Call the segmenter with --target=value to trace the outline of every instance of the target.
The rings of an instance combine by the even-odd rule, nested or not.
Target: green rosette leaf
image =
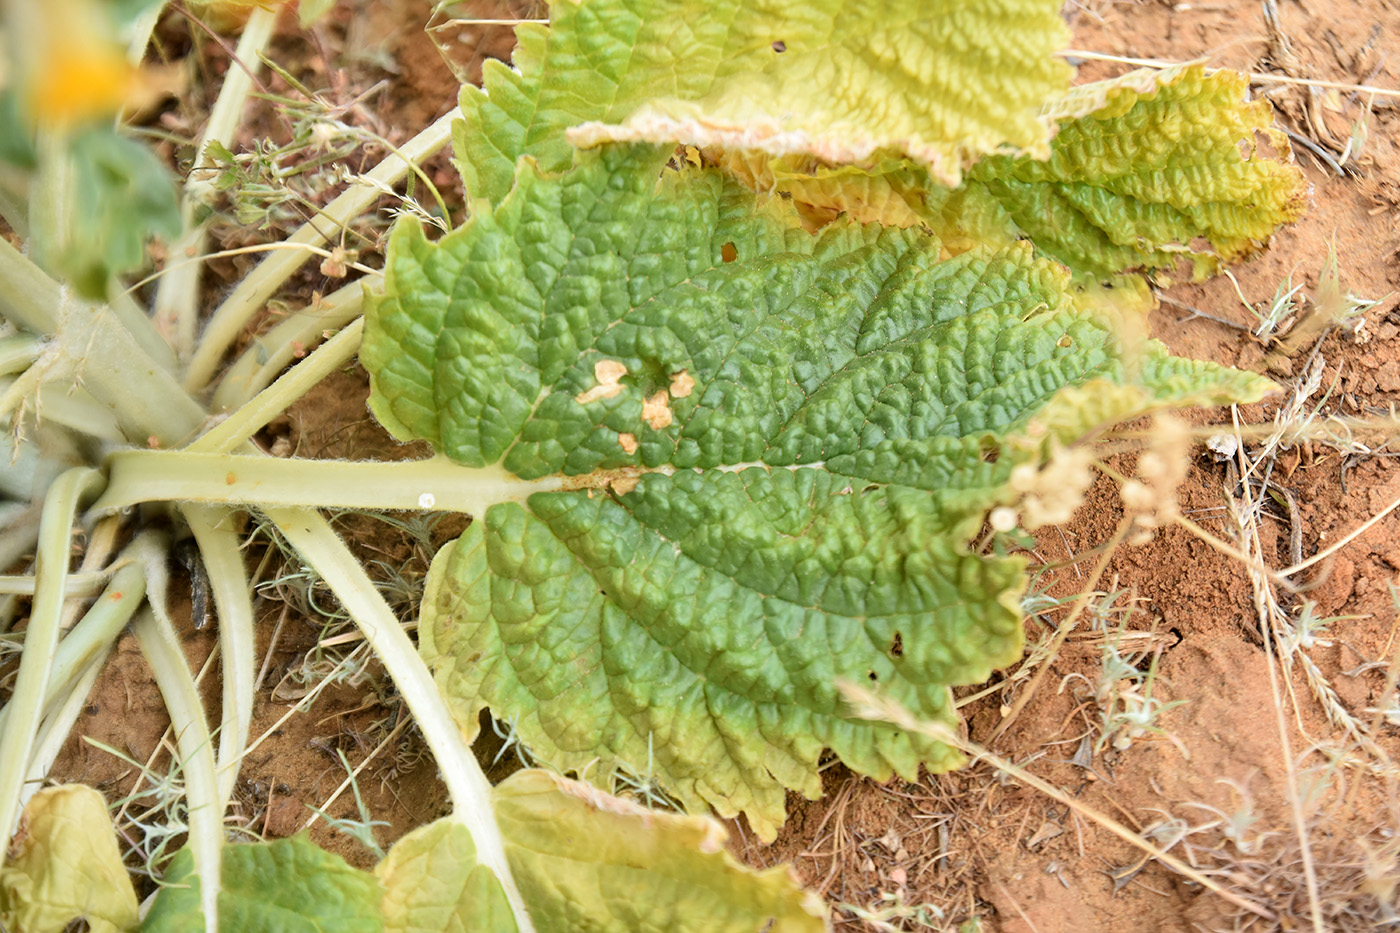
[[[313,933],[332,930],[347,933],[378,933],[385,928],[380,908],[381,888],[373,876],[349,865],[343,858],[316,847],[304,834],[269,843],[226,846],[223,850],[218,908],[220,929],[254,933]],[[144,933],[182,933],[205,926],[199,899],[199,877],[193,874],[193,859],[188,849],[180,850],[167,869],[162,888],[141,928]]]
[[[575,169],[555,176],[523,159],[511,196],[434,245],[410,222],[393,235],[383,295],[370,297],[362,360],[372,375],[372,409],[400,438],[425,438],[454,461],[541,482],[541,492],[491,507],[434,560],[419,629],[421,647],[465,732],[475,734],[481,708],[512,722],[537,755],[563,769],[647,769],[688,807],[744,814],[766,839],[783,819],[785,788],[818,795],[817,759],[827,747],[856,771],[878,777],[956,766],[960,756],[938,742],[850,716],[834,684],[841,678],[869,683],[930,720],[954,722],[949,686],[979,682],[1021,654],[1022,559],[971,553],[988,508],[1010,500],[1006,482],[1014,457],[995,454],[1064,388],[1097,378],[1143,386],[1144,407],[1257,398],[1272,387],[1265,379],[1171,359],[1153,342],[1124,349],[1108,319],[1077,307],[1065,272],[1022,245],[945,260],[939,241],[923,232],[836,223],[808,236],[794,212],[776,201],[755,212],[754,195],[719,170],[686,167],[661,174],[668,150],[611,147],[582,154]]]

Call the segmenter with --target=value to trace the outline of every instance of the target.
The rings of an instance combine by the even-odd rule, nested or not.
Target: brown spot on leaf
[[[629,372],[620,361],[604,359],[595,363],[594,372],[598,385],[575,396],[575,401],[581,404],[587,404],[598,399],[612,398],[623,390],[619,382],[620,378]]]
[[[685,370],[671,375],[669,390],[671,396],[675,398],[684,398],[691,394],[695,385],[695,381]]]
[[[669,397],[666,391],[659,391],[644,401],[642,413],[642,417],[653,430],[661,430],[673,423],[673,415],[669,405]]]

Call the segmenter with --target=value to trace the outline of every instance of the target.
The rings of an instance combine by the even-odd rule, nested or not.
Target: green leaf
[[[683,168],[656,181],[668,150],[611,148],[581,154],[577,168],[556,177],[523,160],[511,197],[434,245],[410,222],[393,234],[383,295],[371,297],[361,358],[373,377],[372,410],[399,438],[426,438],[451,459],[562,487],[491,507],[433,562],[419,642],[463,730],[474,735],[482,707],[514,723],[534,752],[561,769],[650,772],[688,807],[746,814],[761,838],[771,838],[784,817],[784,788],[818,796],[817,758],[828,747],[857,772],[881,778],[958,765],[958,754],[935,741],[850,717],[834,685],[838,677],[872,683],[925,718],[954,723],[949,686],[980,681],[1021,654],[1022,560],[970,553],[988,508],[1007,501],[1012,456],[991,456],[1063,388],[1098,378],[1142,384],[1151,403],[1258,398],[1272,386],[1264,380],[1172,360],[1153,342],[1122,351],[1107,320],[1076,307],[1065,272],[1022,246],[942,260],[940,242],[921,232],[837,223],[810,237],[780,201],[756,212],[753,195],[717,170]]]
[[[65,250],[59,260],[62,272],[88,297],[104,298],[110,277],[141,267],[146,262],[145,243],[153,236],[174,237],[182,230],[178,203],[169,173],[151,149],[120,135],[109,127],[88,130],[73,138],[70,148],[74,185],[74,221],[66,232]]]
[[[37,158],[30,130],[26,127],[21,115],[18,92],[14,87],[0,88],[0,162],[27,169],[34,168]]]
[[[384,890],[382,904],[386,933],[515,933],[517,927],[501,886],[489,869],[478,864],[471,834],[465,825],[448,817],[417,829],[399,840],[374,870]]]
[[[551,172],[568,168],[572,155],[564,130],[580,125],[571,137],[582,146],[613,139],[740,146],[779,154],[796,152],[865,164],[892,156],[907,156],[939,178],[955,184],[962,168],[983,153],[1007,148],[1045,157],[1051,126],[1040,118],[1041,103],[1067,86],[1071,69],[1051,56],[1068,38],[1055,0],[902,0],[857,4],[837,0],[559,0],[551,5],[551,25],[520,25],[513,70],[493,61],[483,67],[483,89],[463,88],[461,102],[465,118],[454,138],[470,195],[498,203],[512,183],[516,158],[528,154]]]
[[[1305,210],[1309,188],[1297,166],[1266,157],[1255,148],[1258,133],[1287,157],[1287,138],[1269,129],[1273,113],[1267,101],[1247,102],[1247,78],[1227,70],[1208,74],[1199,64],[1165,71],[1141,71],[1110,81],[1078,87],[1052,103],[1048,111],[1061,122],[1048,160],[996,155],[973,166],[960,189],[944,187],[908,160],[890,160],[870,171],[854,166],[830,166],[809,158],[770,158],[759,152],[716,152],[712,157],[756,190],[793,197],[812,228],[844,212],[860,220],[903,226],[922,222],[938,233],[953,252],[1029,239],[1038,249],[1090,280],[1107,279],[1123,271],[1169,269],[1185,258],[1200,279],[1262,247],[1280,225],[1297,220]],[[1192,246],[1197,239],[1209,242],[1209,250]]]
[[[74,784],[42,789],[27,803],[13,843],[0,869],[0,928],[18,933],[58,933],[80,918],[93,933],[112,933],[135,930],[139,922],[137,900],[117,846],[116,835],[102,795],[90,787]]]
[[[714,819],[651,811],[578,782],[538,770],[518,771],[494,790],[496,816],[505,837],[511,870],[538,930],[623,930],[641,933],[819,933],[826,928],[821,899],[800,889],[785,866],[758,872],[741,866],[724,848],[726,832]]]
[[[224,847],[218,908],[220,929],[251,933],[376,933],[384,928],[380,907],[381,889],[374,877],[350,866],[341,858],[316,847],[303,833],[290,838],[264,844],[234,845]],[[199,905],[198,880],[191,872],[193,862],[187,850],[181,850],[173,861],[142,930],[151,933],[179,933],[204,927]]]
[[[204,918],[200,898],[200,880],[194,873],[194,860],[191,850],[187,847],[176,852],[160,881],[161,886],[141,925],[141,933],[179,933],[204,929]]]

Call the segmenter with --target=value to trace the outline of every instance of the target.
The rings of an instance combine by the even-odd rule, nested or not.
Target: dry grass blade
[[[1297,78],[1275,74],[1251,71],[1246,73],[1252,82],[1282,84],[1348,91],[1400,98],[1400,89],[1387,88],[1364,84]],[[1205,62],[1204,57],[1187,62],[1160,59],[1127,57],[1079,49],[1063,49],[1058,54],[1064,58],[1119,63],[1133,66],[1166,69],[1196,62]]]
[[[1288,772],[1286,786],[1288,801],[1300,850],[1312,923],[1318,933],[1324,930],[1316,871],[1312,857],[1307,825],[1299,792],[1293,753],[1283,710],[1283,703],[1278,681],[1279,660],[1274,637],[1275,631],[1269,607],[1273,597],[1267,577],[1251,568],[1250,575],[1261,634],[1268,660],[1267,667],[1279,738]],[[1245,482],[1241,486],[1245,507],[1236,513],[1240,536],[1249,554],[1258,559],[1262,549],[1253,510],[1249,507],[1252,487]],[[1246,475],[1255,465],[1246,461],[1242,443],[1238,451],[1241,473]]]
[[[861,717],[891,722],[902,729],[924,734],[957,748],[975,760],[983,760],[999,771],[1039,791],[1142,851],[1165,866],[1209,890],[1238,907],[1267,920],[1274,921],[1276,916],[1266,908],[1222,887],[1218,882],[1144,839],[1117,821],[1080,801],[1070,794],[1003,758],[984,746],[961,737],[953,730],[943,725],[919,721],[901,706],[856,684],[842,681],[838,686]]]
[[[1068,617],[1061,623],[1049,644],[1043,652],[1043,661],[1028,685],[1020,693],[1010,709],[989,738],[988,745],[993,744],[1011,725],[1037,692],[1044,679],[1057,652],[1072,632],[1096,593],[1095,587],[1105,571],[1119,544],[1125,539],[1133,524],[1133,516],[1126,515],[1096,564],[1083,591],[1076,601]]]

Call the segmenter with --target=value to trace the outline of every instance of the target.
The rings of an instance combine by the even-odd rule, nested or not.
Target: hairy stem
[[[216,933],[218,927],[217,900],[220,888],[222,844],[222,818],[212,741],[198,689],[173,626],[163,612],[157,614],[149,604],[138,615],[133,630],[147,659],[170,715],[185,783],[189,817],[189,845],[200,884],[199,888],[206,933]]]
[[[306,510],[272,508],[264,510],[302,557],[330,586],[363,633],[374,654],[380,659],[413,715],[438,764],[453,801],[455,819],[460,820],[471,833],[480,863],[495,873],[512,908],[519,933],[534,933],[530,917],[513,879],[505,854],[503,837],[493,815],[490,784],[457,727],[429,671],[410,640],[353,555],[319,514]]]
[[[128,564],[119,570],[94,604],[67,636],[59,642],[52,655],[52,663],[40,709],[45,709],[67,694],[84,667],[114,642],[137,609],[145,595],[144,569],[137,564]],[[0,712],[0,730],[16,715],[13,704],[7,704]]]
[[[71,524],[80,501],[101,488],[102,475],[92,468],[76,467],[60,475],[47,492],[40,523],[35,597],[13,692],[6,706],[7,718],[0,739],[0,834],[7,839],[14,830],[20,792],[53,667],[54,652],[57,645],[69,566]],[[4,852],[0,850],[0,865],[4,860]]]
[[[70,574],[65,583],[64,598],[95,596],[102,588],[110,574],[101,571],[95,572]],[[32,576],[18,575],[0,575],[0,595],[20,595],[31,596],[35,594],[36,578]],[[0,716],[4,716],[4,711],[0,709]]]
[[[58,331],[62,298],[60,285],[31,260],[22,254],[4,238],[0,236],[0,280],[5,286],[0,292],[0,313],[12,322],[34,333],[52,335]]]
[[[141,604],[145,595],[144,567],[129,562],[116,572],[105,590],[88,611],[58,645],[43,704],[43,725],[36,737],[26,774],[26,782],[20,798],[20,807],[38,790],[88,698],[91,685],[118,637]],[[0,709],[0,721],[9,712]]]
[[[39,337],[23,334],[0,339],[0,376],[23,372],[40,356],[45,342]]]
[[[254,621],[250,587],[243,561],[240,538],[233,524],[233,514],[229,509],[188,503],[181,510],[197,541],[217,609],[222,671],[222,722],[219,729],[218,770],[220,811],[228,805],[247,742],[255,696],[254,685],[256,674]]]
[[[114,443],[126,443],[126,437],[118,425],[110,409],[95,400],[85,390],[71,385],[63,386],[66,378],[58,377],[40,363],[16,379],[0,378],[0,419],[11,418],[16,409],[28,412],[39,425],[47,422],[69,428],[86,436]]]
[[[565,489],[566,479],[557,475],[522,481],[498,466],[476,469],[463,467],[439,456],[423,461],[357,462],[323,460],[284,460],[271,457],[129,450],[115,452],[108,460],[109,488],[93,508],[105,512],[151,501],[197,502],[236,505],[462,512],[480,517],[493,504],[522,500],[535,493]]]
[[[54,336],[58,333],[69,305],[83,303],[72,297],[67,289],[43,271],[33,260],[21,253],[7,241],[0,237],[0,281],[5,285],[0,291],[0,314],[15,324],[35,334]],[[149,320],[129,296],[117,295],[110,305],[88,305],[114,315],[128,331],[127,337],[141,349],[141,360],[148,360],[168,370],[173,366],[173,353],[155,331]]]
[[[27,243],[30,256],[39,268],[52,275],[70,239],[74,223],[73,162],[69,155],[67,134],[51,129],[40,129],[35,138],[36,168],[30,191],[29,216],[31,231]]]
[[[125,436],[134,443],[172,447],[192,436],[206,416],[201,406],[187,395],[171,373],[149,355],[109,306],[85,302],[60,285],[0,237],[0,300],[0,313],[30,331],[55,338],[50,348],[56,355],[55,366],[69,366],[75,380],[111,408]]]

